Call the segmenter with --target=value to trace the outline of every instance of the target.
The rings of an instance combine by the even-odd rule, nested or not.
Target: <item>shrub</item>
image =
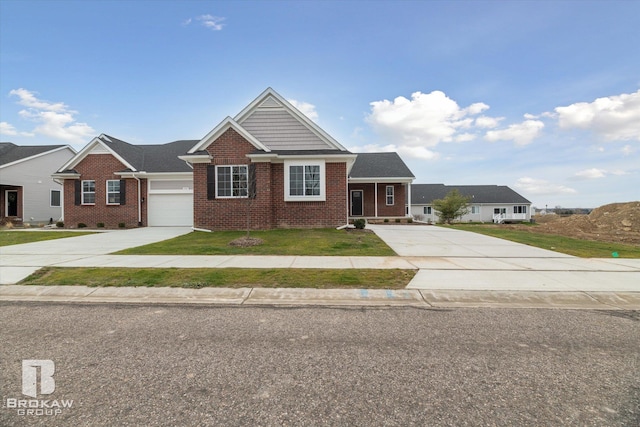
[[[387,219],[386,217],[384,220],[384,223],[388,223],[389,221],[388,217]]]
[[[400,218],[396,218],[395,221],[395,223],[400,223],[401,221],[401,219]]]
[[[57,222],[56,223],[56,227],[59,228],[64,228],[64,222],[60,221],[59,221]]]
[[[126,226],[127,225],[123,222],[120,222],[118,225],[119,228],[125,228]]]
[[[366,220],[362,218],[361,218],[354,220],[354,225],[356,229],[364,229],[366,225]]]
[[[104,228],[105,226],[106,225],[102,222],[98,222],[100,223],[97,223],[97,227],[100,228]]]
[[[78,223],[77,228],[85,228],[88,226],[84,223]]]
[[[412,222],[413,224],[413,218],[408,218],[407,223],[411,224]]]

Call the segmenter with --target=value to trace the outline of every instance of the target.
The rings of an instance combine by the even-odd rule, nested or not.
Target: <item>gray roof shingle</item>
[[[432,200],[444,198],[450,191],[457,189],[463,196],[472,196],[471,203],[475,204],[484,203],[510,203],[530,204],[531,202],[507,186],[489,185],[455,185],[433,184],[413,184],[411,187],[411,204],[416,205],[431,204]]]
[[[130,164],[138,171],[153,172],[192,172],[191,167],[184,161],[177,157],[183,155],[199,141],[197,140],[180,140],[164,144],[142,145],[133,145],[108,135],[103,135],[107,137],[100,140],[108,146]]]
[[[349,175],[350,178],[416,178],[396,152],[383,152],[381,153],[357,153],[357,157]]]
[[[29,146],[21,146],[8,142],[0,142],[0,166],[24,159],[51,151],[66,146],[64,145]]]

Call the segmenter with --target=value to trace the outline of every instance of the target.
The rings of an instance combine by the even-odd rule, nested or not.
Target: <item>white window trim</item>
[[[385,187],[385,198],[386,206],[393,206],[395,201],[395,189],[393,185],[389,185]],[[391,194],[388,193],[389,188],[391,188]],[[389,201],[389,197],[391,197],[391,203],[387,202]]]
[[[117,192],[111,191],[110,193],[109,188],[109,183],[112,182],[118,182],[118,191],[117,193],[119,196],[120,192],[120,180],[107,180],[105,185],[106,193],[106,204],[109,205],[120,205],[121,203],[120,201],[116,203],[110,203],[109,200],[109,194],[114,194]]]
[[[285,177],[284,184],[284,200],[289,202],[294,201],[300,201],[304,202],[309,201],[326,201],[326,193],[325,189],[326,185],[326,179],[325,160],[310,160],[306,161],[302,160],[297,160],[295,161],[285,161],[284,166]],[[316,196],[300,195],[302,196],[294,196],[290,195],[290,166],[319,166],[320,182],[320,194]]]
[[[433,211],[431,206],[424,206],[423,209],[423,215],[432,215],[432,213]]]
[[[95,205],[96,184],[96,180],[82,180],[81,183],[81,204],[84,205]],[[86,182],[93,182],[93,186],[94,190],[93,192],[85,192],[84,187],[84,183]],[[85,202],[85,194],[93,194],[94,196],[94,202],[92,203]]]
[[[58,189],[50,189],[50,207],[55,208],[63,207],[62,206],[62,190]],[[60,204],[56,206],[51,203],[52,201],[52,196],[54,191],[59,193],[59,202]]]
[[[240,164],[238,165],[217,165],[215,168],[215,195],[216,199],[239,199],[248,198],[249,188],[249,169],[248,165],[244,164]],[[246,168],[247,184],[247,195],[241,196],[232,196],[234,195],[228,196],[223,196],[219,195],[219,189],[218,168],[232,168],[234,167],[242,167]],[[233,193],[233,185],[233,181],[231,181],[232,187],[231,192]],[[233,177],[233,173],[231,170],[231,174]]]
[[[480,208],[480,206],[475,206],[475,205],[470,207],[470,214],[475,215],[479,215],[481,213]]]

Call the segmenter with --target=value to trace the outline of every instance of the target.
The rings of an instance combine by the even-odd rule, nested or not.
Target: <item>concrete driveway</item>
[[[443,291],[487,291],[580,292],[640,292],[640,259],[585,259],[479,234],[442,227],[415,225],[367,225],[397,253],[420,269],[407,288],[412,289]]]
[[[40,268],[45,266],[80,260],[169,239],[188,233],[193,230],[189,227],[146,227],[126,230],[113,230],[74,237],[0,247],[0,256],[2,260],[0,266],[0,284],[11,284],[23,279]],[[23,232],[40,232],[38,230]]]

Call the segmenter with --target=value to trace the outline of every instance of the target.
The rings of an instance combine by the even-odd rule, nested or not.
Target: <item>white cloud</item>
[[[77,111],[70,110],[67,105],[61,102],[53,103],[38,99],[35,92],[20,88],[9,92],[10,96],[15,96],[19,97],[18,104],[27,107],[27,109],[21,110],[18,114],[23,118],[38,123],[32,133],[21,133],[29,137],[38,134],[62,140],[67,142],[80,144],[86,142],[87,138],[95,134],[95,132],[88,124],[76,122]],[[9,131],[14,127],[10,125]]]
[[[484,137],[487,141],[494,142],[501,140],[511,141],[520,146],[528,145],[530,143],[538,136],[544,127],[544,123],[542,121],[529,119],[522,122],[523,123],[509,125],[506,129],[488,131]]]
[[[222,22],[227,19],[223,17],[217,17],[209,14],[205,14],[194,18],[202,24],[205,27],[214,31],[219,31],[223,29],[224,25]]]
[[[577,193],[576,190],[562,185],[550,183],[549,181],[527,177],[519,178],[514,186],[514,187],[523,192],[533,195],[546,195],[569,194]]]
[[[15,127],[7,122],[0,122],[0,135],[7,136],[33,136],[33,134],[31,133],[18,131]]]
[[[363,146],[349,147],[349,150],[355,153],[360,152],[397,152],[398,155],[426,160],[432,160],[439,157],[438,153],[433,152],[427,148],[423,147],[398,146],[394,144],[391,144],[383,146],[374,144],[369,144]]]
[[[588,169],[577,172],[575,175],[576,178],[585,179],[593,179],[602,178],[606,176],[607,172],[606,170],[595,168],[590,168],[592,169]]]
[[[631,155],[635,150],[630,146],[632,145],[625,145],[622,149],[622,153],[626,156]]]
[[[567,106],[554,108],[561,129],[587,129],[610,141],[617,140],[640,140],[640,90],[634,93],[599,98],[590,103],[584,102],[577,103]]]
[[[480,102],[461,110],[457,103],[440,91],[434,91],[427,94],[420,92],[414,92],[411,96],[411,100],[401,96],[396,98],[392,101],[386,100],[370,102],[371,112],[367,119],[374,129],[384,137],[403,146],[416,147],[434,147],[440,143],[453,141],[458,129],[469,129],[472,125],[473,119],[465,116],[478,114],[490,107]]]
[[[308,103],[299,101],[291,99],[286,100],[297,109],[313,121],[317,121],[318,117],[319,117],[315,105]]]
[[[480,128],[487,128],[489,129],[494,128],[498,126],[500,121],[501,121],[505,118],[501,117],[496,118],[484,116],[481,116],[477,118],[476,117],[475,122],[476,126]]]

